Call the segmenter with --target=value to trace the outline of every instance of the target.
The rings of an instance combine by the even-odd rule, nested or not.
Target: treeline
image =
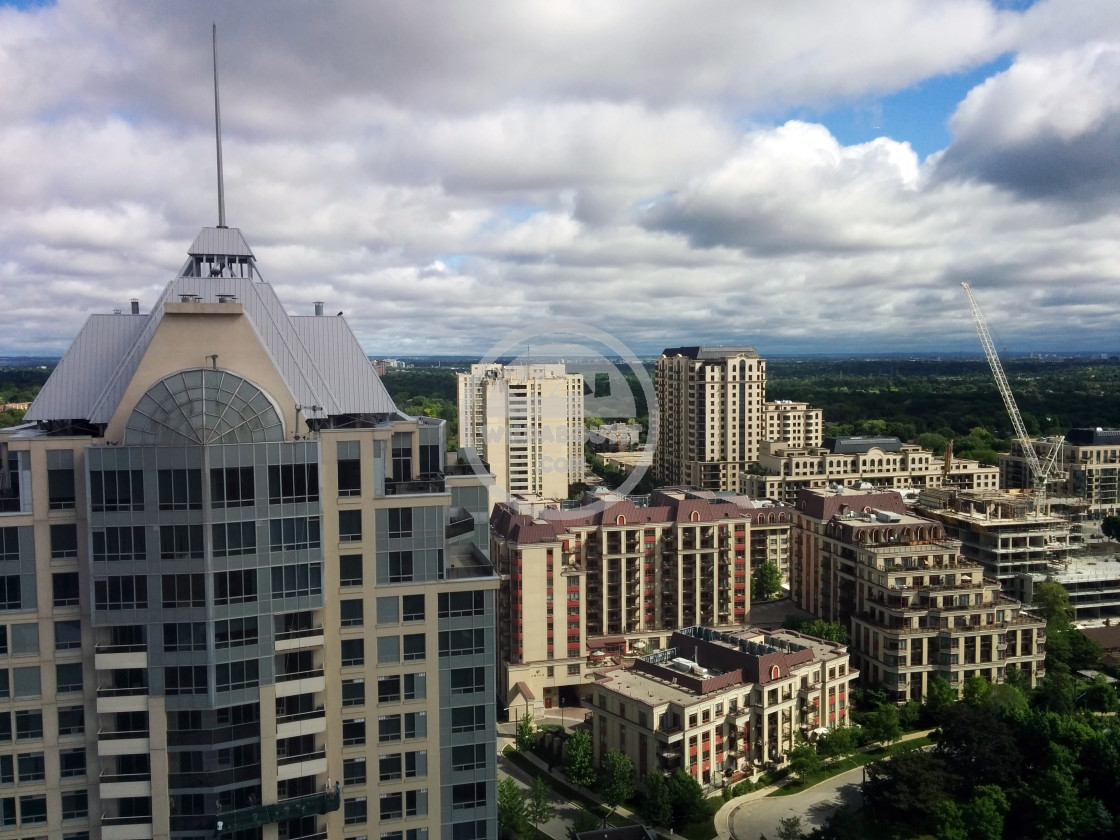
[[[37,366],[0,366],[0,404],[32,402],[51,372],[51,368]],[[23,421],[25,411],[21,409],[0,409],[0,429],[15,425]]]

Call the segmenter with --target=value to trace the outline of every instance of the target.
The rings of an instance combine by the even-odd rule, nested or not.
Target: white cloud
[[[692,3],[498,2],[488,4],[189,2],[149,4],[67,1],[27,12],[0,7],[0,279],[8,304],[0,313],[0,353],[62,352],[89,312],[149,303],[178,268],[198,228],[216,222],[209,23],[219,24],[228,221],[242,228],[268,278],[295,312],[309,312],[315,299],[344,312],[370,353],[479,353],[505,332],[530,321],[579,320],[606,330],[646,352],[681,343],[751,341],[763,352],[977,349],[958,282],[972,281],[1000,335],[1026,348],[1070,343],[1115,350],[1120,264],[1116,240],[1120,93],[1120,16],[1111,2],[1050,0],[1017,14],[974,0],[929,4],[889,0],[755,4],[718,0]],[[975,88],[956,109],[950,147],[921,162],[904,135],[845,146],[826,126],[801,120],[769,125],[766,113],[863,103],[945,74],[968,71],[1011,50],[1010,68]]]

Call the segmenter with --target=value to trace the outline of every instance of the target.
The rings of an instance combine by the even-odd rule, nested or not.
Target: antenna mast
[[[215,107],[215,119],[217,166],[218,207],[219,212],[218,227],[225,228],[224,184],[222,154],[218,71],[216,51],[216,21],[212,26],[214,87]]]

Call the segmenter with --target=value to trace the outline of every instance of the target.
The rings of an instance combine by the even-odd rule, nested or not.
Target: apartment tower
[[[389,840],[496,838],[494,609],[498,580],[476,540],[486,531],[486,492],[477,479],[445,467],[444,423],[399,412],[342,317],[290,316],[259,273],[253,253],[237,228],[203,228],[184,266],[148,312],[91,316],[27,413],[28,424],[0,432],[3,498],[0,507],[0,656],[0,773],[13,787],[0,788],[0,837],[142,838],[380,838]]]
[[[521,365],[483,364],[473,365],[470,372],[458,375],[460,443],[465,447],[472,447],[486,463],[497,485],[508,494],[532,494],[557,499],[568,499],[571,486],[584,480],[584,382],[581,374],[568,374],[564,364],[534,364]]]

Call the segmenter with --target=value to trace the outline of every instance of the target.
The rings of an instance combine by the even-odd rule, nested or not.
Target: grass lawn
[[[796,794],[820,782],[851,769],[890,757],[895,754],[925,747],[930,745],[934,742],[928,736],[894,744],[860,753],[856,753],[826,767],[814,774],[810,774],[806,780],[790,782],[768,795],[773,797]]]

